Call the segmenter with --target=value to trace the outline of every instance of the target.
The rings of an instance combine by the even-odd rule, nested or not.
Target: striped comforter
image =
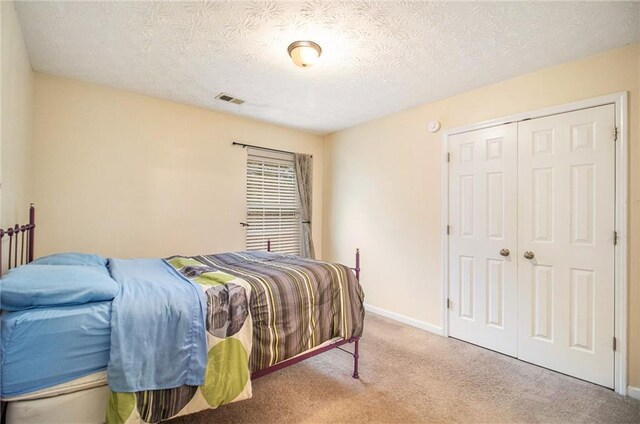
[[[252,341],[253,327],[249,311],[249,303],[251,288],[247,282],[232,275],[212,269],[188,258],[174,257],[167,261],[165,265],[173,268],[185,277],[198,285],[206,297],[207,308],[205,318],[207,352],[204,384],[197,386],[183,385],[178,387],[134,392],[110,392],[106,420],[107,424],[131,424],[154,423],[250,398],[252,391],[250,378],[249,359]],[[156,349],[165,354],[177,346],[150,343],[149,348]],[[159,314],[180,314],[185,313],[184,309],[173,309],[161,307],[157,309]],[[172,328],[150,328],[151,331],[172,332]],[[147,298],[138,299],[142,311]],[[153,355],[148,355],[143,360],[153,362]],[[167,283],[157,279],[159,288]]]
[[[253,321],[253,345],[250,360],[250,368],[252,372],[263,369],[313,348],[335,337],[347,339],[361,336],[363,330],[364,312],[363,302],[364,294],[351,269],[342,265],[265,252],[239,252],[188,257],[204,266],[238,277],[251,285],[250,311]]]
[[[167,259],[167,263],[186,278],[199,284],[207,297],[206,327],[207,333],[208,355],[205,383],[198,387],[184,385],[176,388],[140,391],[135,393],[111,392],[107,415],[107,424],[154,423],[252,397],[249,373],[261,370],[302,353],[336,337],[346,339],[362,336],[364,315],[362,289],[351,270],[341,265],[264,252],[241,252],[191,257],[175,256]]]

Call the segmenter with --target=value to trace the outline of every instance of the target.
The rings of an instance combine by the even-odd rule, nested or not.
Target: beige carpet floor
[[[605,423],[640,422],[640,402],[618,395],[610,390],[529,364],[458,340],[437,336],[370,313],[366,317],[365,333],[361,341],[360,381],[351,378],[352,357],[341,351],[332,351],[254,381],[252,399],[173,420],[172,424],[197,423],[491,423],[557,423],[580,422]]]

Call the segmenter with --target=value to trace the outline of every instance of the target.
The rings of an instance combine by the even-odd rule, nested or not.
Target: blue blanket
[[[207,359],[207,343],[205,327],[206,297],[198,285],[184,278],[162,259],[109,259],[109,267],[112,278],[120,285],[120,291],[113,301],[111,325],[111,349],[108,370],[109,385],[113,392],[130,392],[171,388],[186,385],[198,386],[204,384],[204,375]]]

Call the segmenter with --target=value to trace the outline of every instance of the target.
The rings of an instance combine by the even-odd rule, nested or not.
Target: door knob
[[[530,251],[526,251],[524,254],[524,257],[527,259],[533,259],[535,255],[534,254],[534,253]]]
[[[506,257],[510,255],[510,253],[509,249],[504,248],[506,249],[501,249],[499,252],[500,255]]]

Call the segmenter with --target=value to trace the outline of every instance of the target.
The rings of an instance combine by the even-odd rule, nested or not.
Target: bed
[[[63,305],[30,304],[24,309],[2,306],[2,419],[3,423],[26,422],[105,422],[114,423],[157,422],[249,398],[251,394],[251,381],[331,349],[353,342],[354,378],[358,378],[358,342],[362,333],[364,314],[362,289],[358,283],[360,258],[357,250],[355,268],[319,261],[303,259],[269,252],[232,252],[212,255],[178,256],[154,260],[125,260],[76,255],[69,266],[65,255],[33,260],[35,209],[31,207],[29,223],[0,233],[0,245],[9,246],[8,261],[4,261],[12,270],[2,280],[5,288],[21,273],[65,270],[83,265],[82,272],[104,273],[114,283],[103,279],[101,293],[84,293],[83,281],[70,293],[55,293],[63,298]],[[189,288],[198,291],[202,303],[201,320],[196,312],[194,321],[204,321],[205,363],[188,362],[205,368],[204,379],[184,379],[191,384],[167,385],[170,380],[146,381],[148,375],[159,372],[141,372],[152,360],[137,362],[129,356],[156,355],[162,363],[166,351],[180,350],[180,343],[173,344],[171,337],[181,331],[160,332],[159,338],[169,338],[159,345],[173,349],[155,348],[138,353],[144,343],[129,343],[147,337],[142,331],[150,327],[145,319],[162,329],[173,324],[155,322],[160,320],[153,311],[167,306],[149,306],[157,296],[143,290],[158,290],[157,282],[166,277],[186,293]],[[144,286],[134,297],[130,292],[140,280],[150,279],[155,285]],[[198,303],[192,303],[181,310],[198,311]],[[6,289],[2,302],[11,300],[11,290]],[[187,295],[184,302],[194,302],[195,296]],[[129,380],[136,381],[133,386],[121,385]],[[195,343],[186,347],[196,352]],[[121,390],[135,386],[142,390]],[[28,297],[20,301],[35,302]],[[132,304],[127,310],[125,299]],[[167,298],[175,299],[172,291]]]

